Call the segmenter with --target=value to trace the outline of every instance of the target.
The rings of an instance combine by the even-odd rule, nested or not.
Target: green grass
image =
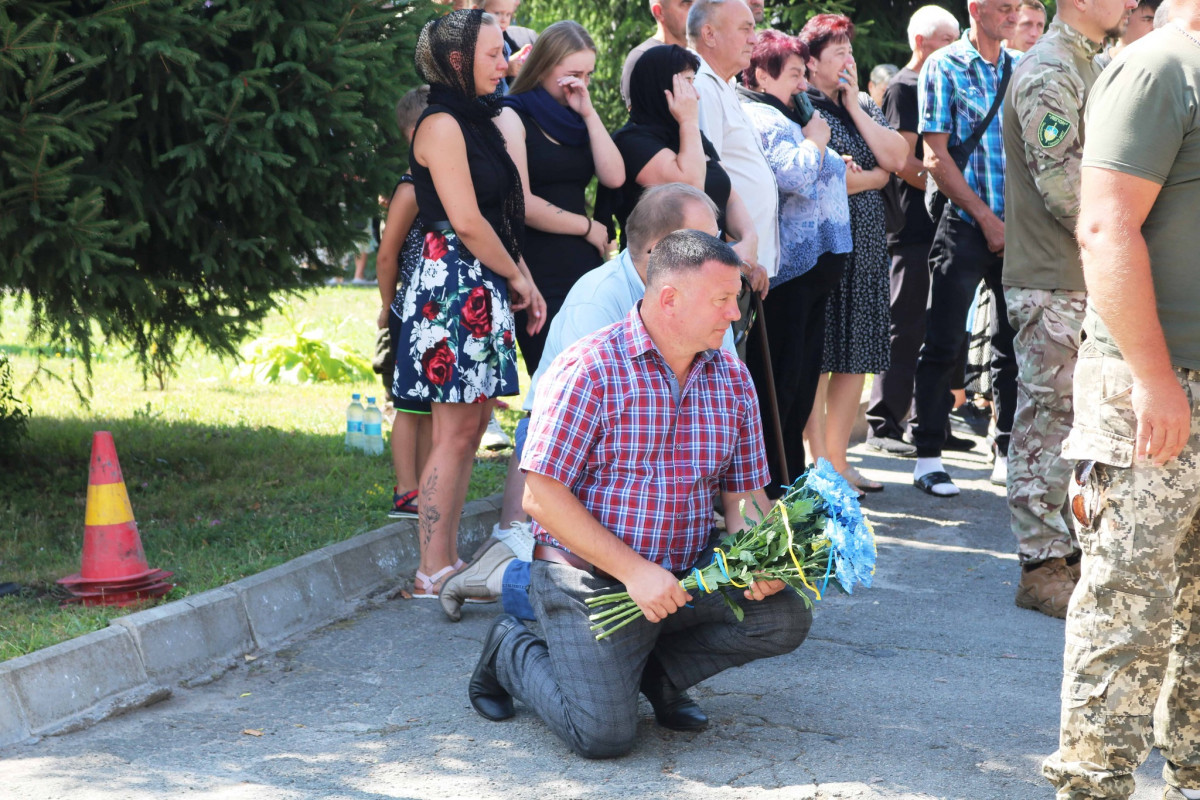
[[[109,620],[135,609],[61,607],[56,579],[79,571],[92,433],[111,430],[149,565],[173,571],[176,585],[168,600],[200,592],[261,571],[318,548],[387,524],[393,478],[389,453],[374,457],[343,452],[344,412],[352,391],[383,397],[380,382],[296,386],[260,385],[232,377],[235,365],[203,352],[189,352],[178,375],[161,392],[152,378],[148,388],[129,354],[111,346],[95,357],[91,404],[82,404],[65,377],[83,370],[68,357],[50,357],[48,366],[59,378],[43,377],[27,391],[33,413],[18,462],[3,466],[5,492],[0,500],[0,582],[13,581],[29,588],[20,595],[0,598],[0,661],[105,627]],[[340,342],[369,357],[373,353],[378,296],[374,289],[329,288],[289,304],[296,320],[311,320]],[[9,301],[0,306],[0,348],[11,357],[18,388],[34,373],[37,348],[25,341],[26,312]],[[501,491],[508,452],[476,462],[469,500]],[[264,323],[264,333],[284,333],[290,324],[278,313]],[[511,434],[517,412],[501,412],[501,421]]]

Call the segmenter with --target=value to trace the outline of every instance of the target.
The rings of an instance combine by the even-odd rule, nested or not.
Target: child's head
[[[509,26],[519,4],[519,0],[476,0],[475,7],[481,9],[494,16],[499,23],[502,30],[506,30]]]
[[[405,93],[398,102],[396,108],[396,116],[397,124],[407,140],[411,143],[415,130],[416,124],[421,114],[428,105],[429,85],[422,85]]]

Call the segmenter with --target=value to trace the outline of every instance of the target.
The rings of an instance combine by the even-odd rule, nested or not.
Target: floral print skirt
[[[394,397],[432,402],[471,403],[519,393],[513,315],[509,306],[507,283],[472,256],[452,230],[426,232],[420,262],[398,298],[401,325],[393,383]]]

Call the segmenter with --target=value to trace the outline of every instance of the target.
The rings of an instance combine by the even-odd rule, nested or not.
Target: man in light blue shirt
[[[626,222],[627,248],[604,264],[581,276],[569,292],[561,309],[551,323],[542,357],[525,398],[524,411],[531,411],[538,383],[560,353],[582,338],[624,319],[644,294],[646,270],[650,252],[660,239],[678,229],[694,229],[717,236],[717,207],[701,190],[678,182],[647,188]],[[510,462],[499,523],[492,534],[500,542],[487,541],[469,565],[445,581],[439,598],[450,619],[458,620],[462,603],[468,598],[501,596],[505,611],[525,620],[534,618],[527,596],[530,561],[514,557],[522,548],[513,544],[513,529],[527,525],[521,504],[525,479],[518,466],[528,423],[528,416],[518,424],[514,454]],[[734,352],[733,329],[727,331],[721,348]]]
[[[629,246],[609,261],[580,277],[569,292],[561,309],[552,321],[541,360],[533,377],[522,409],[531,412],[537,384],[556,356],[583,337],[623,319],[644,294],[646,269],[649,253],[658,240],[672,231],[659,229],[664,225],[673,225],[678,219],[680,228],[690,228],[717,235],[715,215],[709,224],[708,215],[716,209],[709,198],[698,190],[684,184],[674,183],[648,189],[626,223]],[[734,337],[731,327],[722,344],[723,349],[734,351]],[[635,230],[643,237],[640,242],[634,239]],[[647,196],[656,198],[647,206]],[[640,258],[635,260],[632,254],[639,251]],[[653,230],[639,231],[639,229],[652,226]]]

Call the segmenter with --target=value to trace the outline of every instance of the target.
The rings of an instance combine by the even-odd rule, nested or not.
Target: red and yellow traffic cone
[[[93,440],[89,479],[81,569],[79,573],[58,580],[74,595],[67,602],[80,602],[86,605],[127,605],[141,600],[165,595],[174,586],[163,581],[174,573],[150,568],[146,559],[116,453],[111,432],[95,432]]]

